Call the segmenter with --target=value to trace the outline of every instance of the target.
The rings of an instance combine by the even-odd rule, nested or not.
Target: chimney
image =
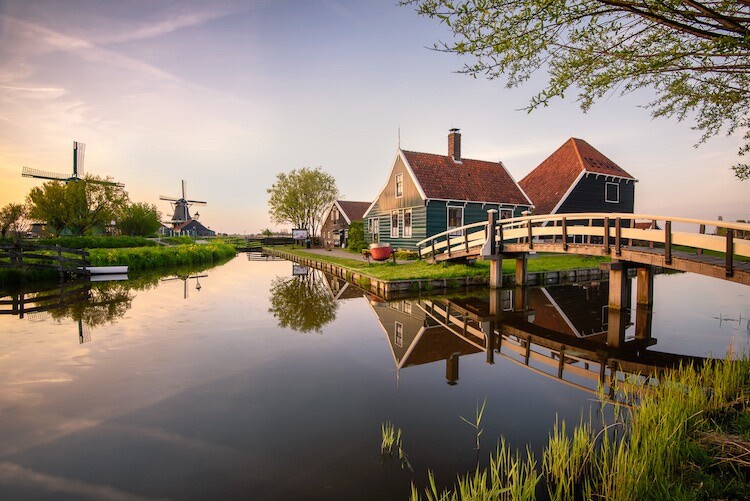
[[[448,155],[453,158],[454,162],[461,162],[461,138],[460,129],[456,128],[449,129],[448,142]]]

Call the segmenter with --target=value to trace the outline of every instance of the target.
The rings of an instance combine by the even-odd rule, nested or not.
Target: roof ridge
[[[587,170],[584,163],[582,156],[578,147],[577,141],[576,138],[572,137],[571,136],[570,140],[574,148],[574,150],[579,161],[580,166],[585,173]]]
[[[463,157],[462,155],[460,162],[456,163],[462,163],[465,161],[480,162],[494,164],[499,165],[503,165],[503,161],[498,161],[486,160],[471,158]],[[419,154],[436,156],[438,157],[452,159],[451,155],[444,155],[437,153],[422,152],[410,150],[404,150],[400,150],[405,153],[412,153]]]

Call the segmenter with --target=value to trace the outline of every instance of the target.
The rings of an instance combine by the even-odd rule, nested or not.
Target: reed
[[[92,266],[102,266],[127,265],[131,271],[209,263],[217,262],[235,255],[236,251],[233,246],[221,243],[212,243],[208,244],[201,244],[179,245],[171,247],[150,247],[114,249],[91,249],[90,256]]]
[[[472,427],[475,431],[476,446],[476,450],[480,450],[480,438],[484,428],[481,428],[481,423],[483,415],[486,405],[487,401],[486,396],[480,409],[480,407],[477,398],[474,421],[470,421],[464,417],[459,415],[459,418]]]
[[[475,471],[459,477],[453,488],[440,491],[430,471],[424,494],[427,500],[535,499],[537,486],[544,478],[548,498],[558,500],[591,499],[621,500],[743,498],[750,490],[750,360],[745,356],[736,359],[731,347],[726,360],[707,364],[699,368],[688,366],[665,372],[657,380],[642,378],[638,381],[613,381],[616,392],[634,405],[609,407],[612,402],[602,389],[600,394],[601,416],[609,409],[611,418],[598,422],[591,414],[569,432],[564,421],[556,421],[549,436],[540,469],[527,447],[525,456],[512,452],[502,437],[487,469],[477,467]],[[727,420],[735,424],[737,434],[730,434],[718,424]],[[474,423],[462,418],[479,432],[482,414],[478,406]],[[422,500],[419,490],[412,484],[411,500]]]

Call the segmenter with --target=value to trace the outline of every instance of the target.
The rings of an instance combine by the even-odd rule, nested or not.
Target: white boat
[[[103,275],[101,274],[114,275],[127,274],[128,270],[128,266],[100,266],[98,267],[89,267],[85,268],[90,272],[91,275]]]
[[[98,275],[91,275],[88,279],[92,282],[117,281],[123,281],[128,280],[128,274],[100,274]]]

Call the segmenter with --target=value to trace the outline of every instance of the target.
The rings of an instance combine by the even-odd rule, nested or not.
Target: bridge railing
[[[488,237],[487,229],[488,225],[487,220],[482,222],[474,223],[442,232],[429,237],[417,243],[418,252],[420,258],[429,256],[434,258],[438,254],[445,253],[449,256],[458,255],[464,255],[481,246],[485,243]]]
[[[670,265],[674,248],[678,246],[693,249],[698,255],[710,250],[725,255],[728,277],[733,273],[735,256],[750,258],[750,240],[739,238],[750,235],[750,224],[724,221],[714,221],[647,214],[612,213],[577,213],[571,214],[529,216],[501,220],[495,228],[498,253],[509,244],[522,244],[531,251],[536,243],[550,243],[562,245],[564,251],[570,245],[598,246],[606,254],[620,255],[624,247],[658,247],[664,249],[665,262]],[[694,227],[694,231],[676,230],[675,225]],[[716,234],[706,234],[706,228],[716,227]],[[640,227],[635,223],[649,223],[647,228]]]

